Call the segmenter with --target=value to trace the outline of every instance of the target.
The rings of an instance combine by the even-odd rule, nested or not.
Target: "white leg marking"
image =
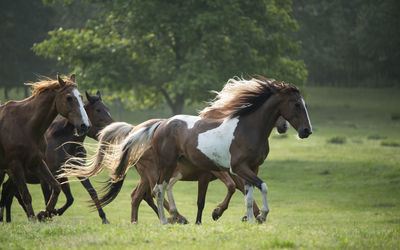
[[[269,212],[269,208],[267,198],[268,189],[266,184],[264,183],[262,183],[261,188],[262,202],[262,206],[261,211],[267,213]]]
[[[177,209],[175,201],[173,196],[172,189],[175,183],[181,179],[183,177],[181,173],[178,173],[178,175],[171,178],[167,187],[166,186],[168,200],[170,204],[170,214],[173,213],[177,214]]]
[[[251,186],[246,184],[245,187],[246,196],[245,197],[245,203],[247,211],[247,218],[249,222],[254,222],[253,208],[254,194],[254,186]]]
[[[88,127],[90,126],[90,123],[86,112],[84,108],[83,103],[81,99],[79,91],[75,88],[73,90],[74,97],[75,96],[78,101],[81,115],[83,123]]]
[[[164,203],[165,190],[167,185],[167,184],[165,181],[161,184],[156,184],[154,190],[155,195],[157,200],[158,212],[161,225],[162,224],[167,224],[167,221],[165,216],[163,203]]]
[[[234,133],[236,128],[239,121],[239,117],[236,117],[232,119],[227,119],[216,128],[207,131],[198,135],[198,144],[197,148],[205,155],[217,165],[226,168],[231,168],[231,160],[230,147],[232,142],[234,138]]]

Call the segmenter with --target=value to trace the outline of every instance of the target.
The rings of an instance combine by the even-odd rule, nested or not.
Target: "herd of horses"
[[[62,215],[73,202],[68,177],[77,177],[91,196],[93,206],[97,208],[103,224],[109,223],[102,208],[116,198],[121,189],[128,170],[131,166],[135,167],[141,178],[131,195],[131,223],[137,223],[139,206],[142,200],[146,201],[159,218],[161,224],[172,223],[188,223],[187,219],[178,212],[172,190],[176,181],[198,181],[198,191],[196,224],[201,224],[208,183],[219,178],[226,186],[228,191],[223,201],[214,209],[212,216],[214,220],[219,219],[227,208],[235,189],[239,190],[245,195],[246,214],[243,220],[261,223],[265,222],[269,209],[267,196],[268,192],[266,183],[257,176],[259,168],[269,153],[268,138],[275,126],[279,133],[285,133],[290,124],[297,131],[300,138],[306,138],[313,132],[306,106],[298,88],[294,85],[258,76],[251,79],[232,78],[198,116],[177,115],[167,119],[155,119],[144,122],[136,126],[123,122],[115,122],[103,101],[99,91],[94,96],[86,92],[87,103],[83,104],[74,76],[61,78],[57,74],[57,80],[47,79],[30,84],[33,88],[31,97],[21,101],[9,101],[0,107],[0,156],[0,186],[3,182],[0,203],[0,222],[5,210],[7,223],[11,221],[11,204],[15,196],[29,219],[43,221],[55,215]],[[41,184],[46,208],[35,215],[32,206],[32,199],[26,184]],[[104,194],[99,198],[88,179],[106,168],[110,168],[110,177],[104,189]],[[98,141],[96,152],[93,156],[87,157],[83,142],[86,135]],[[55,208],[60,190],[66,195],[66,204],[59,209]],[[260,210],[254,200],[254,186],[261,191],[262,205]],[[164,207],[168,210],[170,217],[166,219]],[[168,202],[163,198],[167,192]],[[10,177],[3,183],[6,174]],[[55,119],[58,114],[63,117]]]

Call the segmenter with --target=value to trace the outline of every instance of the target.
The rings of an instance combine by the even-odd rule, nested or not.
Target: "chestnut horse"
[[[229,202],[237,187],[244,194],[244,180],[239,177],[226,172],[216,171],[208,171],[195,166],[183,158],[181,158],[166,190],[172,198],[172,187],[174,183],[179,180],[184,181],[198,181],[198,197],[197,202],[198,210],[196,220],[196,224],[201,224],[206,194],[209,182],[219,179],[227,186],[227,194],[225,198],[214,210],[212,214],[213,219],[216,220],[221,217],[224,211],[228,208]],[[141,178],[138,184],[131,195],[132,199],[131,218],[131,223],[137,223],[138,219],[138,211],[140,203],[144,199],[157,214],[157,208],[151,195],[151,188],[150,183],[156,183],[158,176],[158,172],[157,167],[153,164],[152,157],[153,152],[150,148],[141,158],[135,166]],[[112,144],[120,143],[129,133],[134,127],[128,123],[122,122],[118,122],[108,126],[101,131],[99,135],[99,143],[102,149],[97,151],[95,155],[96,161],[100,163],[103,159],[103,152]],[[281,116],[276,123],[278,133],[285,133],[290,125]],[[99,202],[104,206],[112,201],[117,195],[120,189],[116,190],[114,188],[114,192],[107,195]],[[185,224],[189,222],[184,217],[178,213],[178,218],[169,218],[169,222],[176,222]],[[254,201],[254,214],[259,215],[259,209]],[[169,204],[165,199],[164,206],[169,212],[170,209]],[[117,136],[120,140],[115,140]]]
[[[157,200],[158,214],[162,225],[167,223],[163,207],[165,191],[179,161],[183,157],[190,163],[203,169],[217,171],[229,171],[237,175],[245,180],[245,200],[247,211],[247,217],[250,222],[254,222],[253,209],[253,200],[254,186],[260,190],[262,195],[262,206],[260,214],[256,216],[258,222],[265,222],[269,209],[267,198],[267,185],[257,177],[258,166],[263,163],[269,152],[268,138],[279,116],[283,116],[297,131],[300,138],[306,138],[312,133],[312,129],[305,104],[298,88],[293,85],[259,77],[248,80],[237,78],[229,80],[213,102],[197,116],[178,115],[165,120],[151,120],[143,123],[134,128],[132,133],[120,144],[116,146],[114,150],[121,150],[120,156],[115,160],[111,161],[110,170],[111,184],[107,187],[110,191],[123,180],[130,166],[137,164],[144,153],[151,147],[154,152],[154,161],[158,167],[159,177],[153,191]],[[83,176],[88,177],[101,171],[95,163],[87,168],[76,166],[66,166],[66,176]],[[174,200],[170,199],[172,217],[176,218],[178,214]]]
[[[0,107],[0,130],[8,133],[0,133],[0,171],[5,171],[9,176],[18,189],[21,198],[26,208],[26,214],[31,221],[36,218],[31,204],[32,200],[26,184],[27,177],[31,175],[37,176],[41,182],[46,183],[51,186],[52,190],[50,197],[45,210],[38,213],[37,218],[40,220],[46,217],[50,217],[58,198],[61,188],[59,183],[50,172],[45,161],[46,141],[44,135],[47,129],[56,117],[59,114],[66,117],[80,135],[84,134],[90,126],[87,114],[84,109],[80,94],[75,83],[75,75],[62,79],[57,74],[57,80],[53,80],[49,79],[34,83],[29,83],[33,89],[31,97],[21,101],[10,101]]]
[[[86,150],[81,145],[85,139],[86,135],[78,136],[74,134],[74,126],[65,118],[61,118],[54,121],[46,132],[45,136],[48,144],[46,151],[46,162],[53,175],[58,174],[62,165],[70,156],[86,158]],[[86,134],[90,137],[97,140],[97,135],[100,130],[114,121],[107,106],[103,103],[100,92],[95,95],[91,95],[86,92],[86,96],[88,101],[84,106],[86,112],[92,125]],[[19,195],[15,186],[10,179],[3,185],[2,194],[0,202],[0,221],[3,221],[3,214],[4,206],[6,209],[6,221],[11,222],[11,206],[14,194],[25,211],[24,205]],[[90,182],[89,179],[82,179],[81,182],[91,197],[97,208],[98,212],[103,224],[109,223],[104,212],[99,204],[97,194]],[[62,215],[66,210],[74,201],[67,178],[57,180],[61,183],[61,188],[66,197],[66,204],[61,208],[56,210],[56,215]],[[41,182],[46,204],[47,203],[51,192],[49,185]],[[27,179],[30,184],[39,184],[41,181],[34,176],[28,176]]]

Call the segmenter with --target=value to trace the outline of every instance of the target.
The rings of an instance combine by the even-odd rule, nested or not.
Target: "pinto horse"
[[[183,158],[179,160],[178,165],[167,187],[167,191],[169,194],[169,199],[172,199],[172,187],[178,180],[183,181],[198,181],[198,195],[197,204],[198,210],[196,220],[196,224],[201,224],[206,194],[209,182],[219,179],[227,186],[227,194],[225,198],[214,210],[212,214],[213,219],[216,220],[221,217],[223,213],[228,207],[229,202],[237,187],[244,194],[244,180],[237,176],[231,175],[226,172],[204,170],[195,166]],[[131,218],[131,223],[137,223],[138,219],[138,211],[141,201],[145,200],[154,211],[158,213],[156,206],[151,195],[151,185],[156,183],[158,178],[158,172],[157,168],[153,163],[152,159],[153,151],[150,149],[144,153],[144,154],[135,166],[141,178],[138,184],[131,195],[132,199]],[[100,165],[103,158],[103,153],[110,145],[119,143],[128,136],[134,127],[130,124],[123,122],[118,122],[110,125],[105,128],[99,134],[99,143],[102,149],[97,151],[94,157]],[[289,126],[287,121],[280,117],[276,124],[278,133],[285,133]],[[101,205],[103,206],[111,202],[117,195],[120,189],[113,193],[103,197],[100,201]],[[178,213],[178,218],[169,218],[169,222],[176,222],[185,224],[189,222],[184,217]],[[259,209],[254,201],[254,214],[259,215]],[[165,199],[164,206],[169,212],[170,208],[169,203]],[[116,137],[120,138],[117,141]]]
[[[260,190],[262,195],[262,206],[261,211],[256,218],[258,222],[265,222],[269,210],[267,195],[268,191],[267,186],[257,175],[258,168],[263,163],[269,152],[268,138],[279,116],[283,116],[297,131],[300,138],[306,138],[312,133],[312,129],[305,103],[298,88],[293,85],[260,77],[247,80],[238,78],[230,79],[210,106],[201,111],[199,116],[178,115],[165,120],[151,120],[143,123],[134,128],[133,132],[119,145],[114,148],[122,151],[118,159],[111,161],[110,170],[111,184],[106,187],[110,192],[122,182],[130,166],[137,164],[147,149],[152,148],[155,163],[158,167],[159,177],[153,191],[157,201],[158,213],[161,224],[167,224],[163,206],[166,187],[174,172],[179,160],[183,157],[192,164],[206,170],[219,171],[227,171],[240,177],[245,180],[245,200],[247,217],[250,222],[254,222],[253,209],[253,200],[254,186]],[[88,177],[101,171],[94,163],[87,169],[80,167],[66,166],[66,176],[84,176]],[[173,198],[170,202],[172,215],[177,217],[177,210]]]
[[[32,200],[26,184],[28,175],[35,175],[42,182],[51,186],[52,191],[44,211],[40,211],[36,217],[40,220],[50,216],[55,211],[54,207],[57,201],[61,188],[59,183],[54,177],[49,170],[45,160],[46,141],[44,135],[47,129],[58,114],[64,116],[74,127],[78,134],[83,135],[89,129],[90,125],[87,114],[84,109],[80,94],[77,88],[74,74],[69,78],[62,79],[57,74],[57,80],[53,80],[49,79],[34,83],[29,83],[33,89],[31,97],[21,101],[9,101],[0,107],[0,130],[8,133],[0,133],[0,172],[5,171],[16,186],[26,209],[26,213],[29,219],[33,220],[36,218],[31,204]]]
[[[53,175],[58,174],[62,165],[70,156],[86,158],[86,150],[81,145],[87,135],[76,136],[74,132],[74,126],[65,118],[61,118],[54,121],[46,132],[45,136],[48,144],[46,151],[46,162]],[[114,121],[107,106],[102,101],[100,91],[95,95],[91,95],[86,92],[87,102],[85,103],[84,108],[92,125],[86,134],[92,138],[97,140],[97,135],[100,130]],[[3,185],[2,194],[0,202],[0,221],[3,221],[3,214],[4,206],[6,209],[6,221],[11,222],[11,206],[14,195],[25,210],[24,205],[19,195],[15,186],[10,179]],[[82,179],[81,182],[91,197],[97,208],[98,212],[103,224],[109,223],[104,212],[99,204],[97,194],[95,190],[88,179]],[[66,202],[64,206],[56,210],[56,215],[62,215],[68,207],[72,205],[74,199],[71,192],[69,184],[66,178],[57,180],[61,183],[61,188],[66,197]],[[45,183],[41,183],[42,190],[45,198],[47,204],[51,193],[50,186]],[[27,180],[29,184],[39,184],[40,180],[34,176],[27,176]]]

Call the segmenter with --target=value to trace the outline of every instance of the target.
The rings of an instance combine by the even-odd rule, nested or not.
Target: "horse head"
[[[90,124],[89,120],[84,108],[82,100],[82,96],[78,90],[75,81],[75,77],[74,73],[70,78],[61,79],[58,73],[57,75],[57,79],[59,86],[55,99],[55,103],[56,107],[58,113],[68,119],[69,122],[74,125],[78,135],[82,135],[86,133],[91,125]]]
[[[84,106],[92,125],[88,132],[88,136],[96,139],[97,137],[98,132],[108,125],[114,122],[114,120],[111,115],[109,109],[106,105],[102,100],[101,95],[99,91],[97,91],[96,95],[90,95],[86,90],[86,96],[88,101]]]
[[[279,107],[279,111],[282,117],[288,121],[295,128],[298,133],[298,136],[303,139],[307,137],[312,134],[312,128],[308,114],[308,112],[304,100],[300,94],[299,90],[297,87],[290,85],[284,89],[278,92],[279,97],[280,95],[281,101]]]

